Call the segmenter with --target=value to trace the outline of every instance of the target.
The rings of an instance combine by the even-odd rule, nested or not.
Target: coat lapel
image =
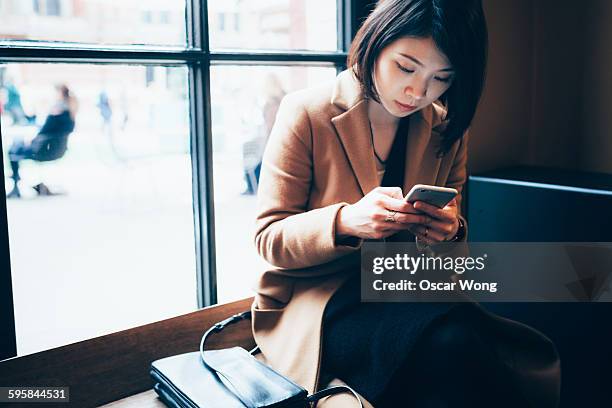
[[[373,149],[371,140],[370,127],[367,115],[367,103],[362,99],[357,105],[339,116],[332,118],[332,122],[335,127],[357,180],[364,195],[373,189],[378,186],[378,182]]]

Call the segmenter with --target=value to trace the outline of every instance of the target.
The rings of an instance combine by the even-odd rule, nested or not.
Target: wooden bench
[[[213,324],[232,315],[249,309],[254,298],[249,298],[231,303],[208,307],[185,315],[33,354],[0,361],[0,386],[69,386],[70,406],[85,407],[165,407],[152,389],[153,383],[149,375],[149,366],[152,361],[172,355],[198,350],[200,339],[204,331]],[[228,327],[222,336],[212,336],[206,348],[214,349],[237,345],[249,349],[255,346],[248,320]],[[10,404],[17,407],[23,404]]]

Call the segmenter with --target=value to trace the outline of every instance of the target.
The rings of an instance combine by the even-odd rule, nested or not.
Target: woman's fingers
[[[421,211],[433,217],[441,220],[452,221],[456,218],[456,202],[454,198],[449,204],[442,209],[430,204],[426,203],[422,201],[416,201],[413,206],[417,210]],[[454,205],[451,204],[454,203]]]
[[[394,217],[396,222],[404,224],[419,224],[428,225],[433,222],[432,218],[427,215],[423,214],[416,214],[402,213],[398,212]]]
[[[402,199],[397,199],[381,195],[378,204],[383,210],[380,216],[386,218],[391,212],[396,223],[409,224],[427,224],[432,222],[433,220],[430,216],[421,211],[415,209],[412,204],[407,202]]]
[[[403,231],[408,229],[408,225],[399,223],[390,222],[389,220],[385,222],[379,223],[375,230],[373,238],[378,239],[385,238],[398,232]]]
[[[385,219],[381,225],[382,230],[398,231],[407,229],[417,236],[419,236],[433,242],[439,242],[446,241],[453,231],[454,227],[454,223],[443,222],[433,219],[427,215],[423,214],[407,214],[398,212],[393,214],[394,222]]]
[[[451,222],[451,223],[445,221],[445,222],[434,220],[433,220],[428,224],[424,224],[432,230],[437,232],[445,236],[449,236],[453,231],[455,227],[455,222]]]
[[[423,240],[430,245],[434,243],[438,243],[446,240],[446,236],[435,230],[429,228],[422,225],[412,225],[409,229],[413,234]]]
[[[378,192],[377,201],[376,199],[378,205],[389,210],[406,213],[413,213],[418,214],[422,212],[415,209],[412,203],[407,202],[404,197],[401,188],[397,187],[379,187],[372,191]]]
[[[374,204],[380,208],[378,215],[379,230],[391,233],[407,229],[417,236],[421,236],[424,241],[435,242],[444,241],[452,233],[457,217],[456,199],[455,198],[442,209],[421,201],[410,203],[405,201],[402,191],[399,187],[377,187],[373,192]]]
[[[378,187],[373,191],[380,193],[384,195],[392,198],[399,199],[403,198],[403,193],[401,188],[399,187]]]
[[[415,228],[418,226],[413,225],[409,227],[409,231],[417,238],[420,243],[428,245],[433,245],[437,243],[429,237],[424,235],[419,232],[418,228]]]
[[[404,213],[421,214],[421,211],[415,209],[412,203],[406,202],[403,197],[397,198],[381,195],[379,205],[383,208],[393,211]]]

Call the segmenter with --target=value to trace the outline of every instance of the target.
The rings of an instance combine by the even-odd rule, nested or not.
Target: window
[[[67,147],[64,152],[55,142],[48,145],[56,157],[43,157],[39,160],[18,160],[20,199],[7,199],[7,211],[18,347],[21,354],[80,340],[193,311],[197,308],[195,253],[187,90],[187,72],[185,67],[156,66],[10,63],[2,67],[5,84],[19,97],[21,104],[9,103],[9,115],[2,118],[2,141],[5,151],[4,175],[14,175],[12,151],[40,137],[41,128],[50,127],[53,110],[63,102],[57,84],[66,85],[75,101],[75,128],[66,134],[50,131],[55,139],[66,138]],[[32,187],[43,186],[53,195],[43,195]],[[14,181],[5,177],[6,192],[13,189]],[[146,77],[148,72],[155,73],[149,82]],[[161,309],[159,299],[165,300]]]
[[[209,0],[208,5],[210,16],[221,15],[226,18],[210,19],[210,49],[234,48],[247,49],[271,49],[336,51],[338,34],[337,19],[337,5],[334,1],[326,0],[263,0],[253,1],[225,0]],[[226,20],[234,20],[232,35],[220,34],[227,30],[228,25]]]
[[[251,296],[256,272],[270,266],[256,253],[253,243],[256,209],[256,192],[262,155],[281,100],[285,94],[298,89],[334,80],[336,69],[331,64],[327,67],[216,65],[211,68],[211,103],[213,108],[212,125],[225,131],[221,134],[213,134],[213,170],[214,180],[217,281],[218,300],[224,302]]]
[[[186,46],[186,2],[177,0],[140,1],[134,0],[117,1],[79,0],[33,0],[30,10],[24,10],[23,6],[24,0],[2,0],[2,13],[0,13],[0,41],[17,40],[60,41],[76,43],[115,45],[141,45]]]
[[[5,222],[0,221],[0,232],[9,239],[2,248],[0,275],[0,296],[9,307],[0,307],[0,326],[9,336],[2,336],[0,358],[21,355],[178,315],[218,302],[226,302],[252,295],[252,284],[265,263],[257,254],[253,245],[254,201],[261,155],[280,100],[287,92],[334,79],[346,60],[347,1],[263,0],[256,2],[210,0],[141,2],[137,1],[33,1],[28,8],[19,0],[1,0],[0,5],[0,93],[3,169],[6,193],[13,191],[15,162],[18,166],[20,199],[7,198]],[[49,118],[59,112],[69,122],[65,147],[47,161],[23,148],[39,135]]]

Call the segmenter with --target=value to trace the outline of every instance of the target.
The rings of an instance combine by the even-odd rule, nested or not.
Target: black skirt
[[[433,321],[445,315],[459,304],[457,303],[360,303],[360,281],[357,273],[354,278],[349,279],[332,297],[326,307],[323,319],[322,350],[322,373],[330,378],[321,377],[323,383],[334,377],[340,378],[369,401],[374,402],[380,397],[396,371],[404,364],[419,337]]]

